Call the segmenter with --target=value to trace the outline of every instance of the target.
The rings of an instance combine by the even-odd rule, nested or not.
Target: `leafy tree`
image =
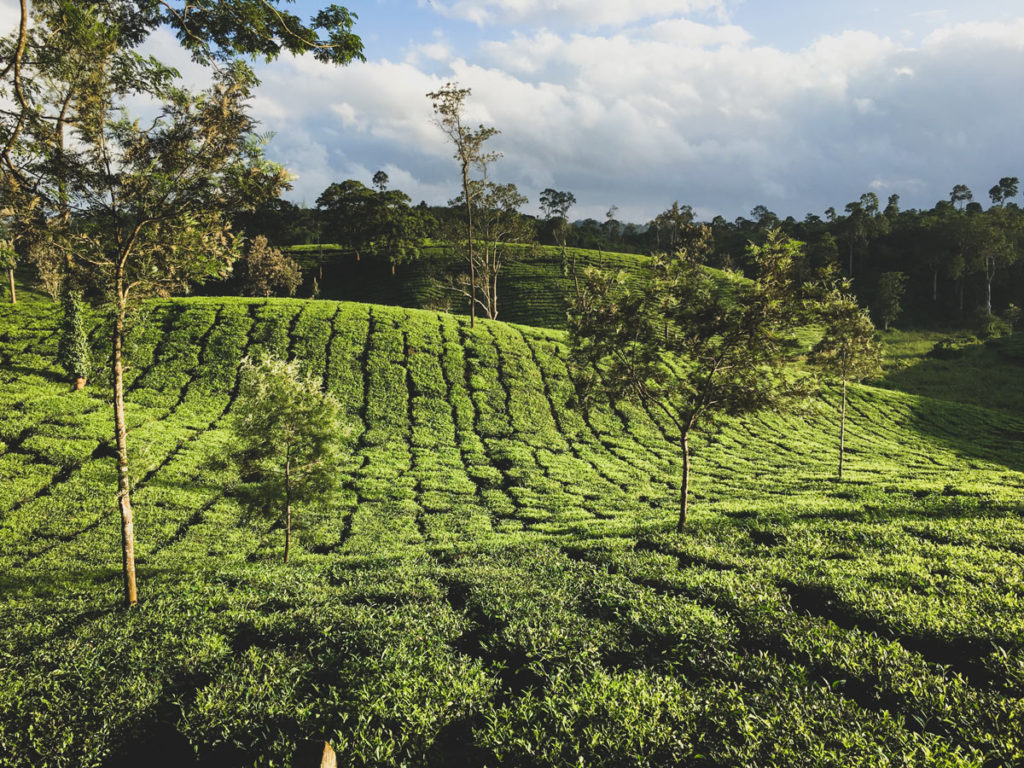
[[[962,184],[958,184],[953,187],[950,196],[950,202],[959,207],[959,211],[963,211],[965,205],[973,200],[973,193],[967,185]]]
[[[291,297],[302,283],[302,274],[299,266],[295,260],[283,254],[280,250],[269,245],[267,238],[261,235],[253,239],[245,256],[242,260],[242,286],[246,295],[268,297],[280,293],[285,293]]]
[[[405,193],[398,189],[390,190],[379,188],[373,204],[372,221],[373,248],[375,253],[387,260],[394,275],[398,264],[407,263],[419,257],[428,224],[429,216],[410,206],[411,200]]]
[[[1024,316],[1024,311],[1012,303],[1010,303],[1004,311],[1003,318],[1009,327],[1011,336],[1013,332],[1014,332]]]
[[[5,269],[8,274],[11,304],[16,304],[17,300],[14,271],[17,265],[17,255],[12,241],[5,239],[0,241],[0,269]]]
[[[894,271],[881,274],[878,283],[875,310],[882,321],[884,330],[888,331],[890,323],[897,319],[902,311],[901,301],[905,290],[906,276],[903,272]]]
[[[690,439],[694,433],[708,429],[724,417],[782,405],[789,398],[806,391],[805,378],[786,363],[798,350],[792,334],[804,318],[804,304],[792,277],[793,261],[801,246],[775,230],[769,233],[763,246],[749,245],[750,257],[756,268],[755,280],[719,282],[701,266],[712,246],[708,227],[689,228],[673,254],[654,254],[644,280],[628,283],[624,272],[612,276],[588,268],[580,294],[575,297],[570,314],[570,369],[580,400],[586,405],[597,391],[612,399],[634,399],[662,412],[675,429],[682,453],[680,509],[676,531],[683,531],[687,517],[691,460]]]
[[[289,562],[293,513],[295,504],[328,503],[337,484],[339,463],[346,434],[341,425],[341,406],[333,395],[323,391],[320,381],[300,375],[298,362],[269,359],[254,363],[247,358],[242,362],[239,395],[233,408],[231,424],[236,441],[230,456],[239,469],[243,481],[242,494],[255,509],[283,521],[285,532],[284,563]]]
[[[539,199],[541,211],[549,225],[556,245],[560,247],[564,254],[568,224],[567,215],[572,206],[576,204],[576,199],[572,192],[564,191],[559,191],[552,188],[547,188],[541,192]]]
[[[473,256],[474,269],[470,277],[471,282],[475,277],[476,283],[456,282],[457,287],[477,304],[488,319],[496,320],[498,316],[498,277],[505,264],[520,257],[523,251],[522,244],[531,241],[534,235],[533,228],[518,210],[529,201],[518,190],[514,184],[499,184],[489,181],[473,182],[477,227],[477,243]]]
[[[91,352],[84,324],[84,312],[82,295],[80,291],[70,288],[65,288],[62,298],[62,320],[57,352],[58,363],[75,383],[75,388],[79,390],[84,388],[91,366]]]
[[[694,221],[694,215],[691,205],[681,205],[676,200],[669,209],[657,215],[650,225],[654,232],[656,249],[670,253],[675,251],[679,242]]]
[[[1019,179],[1016,177],[1002,177],[998,184],[993,186],[989,191],[989,195],[993,205],[1004,205],[1009,200],[1017,196],[1019,189]]]
[[[354,251],[357,261],[361,261],[361,253],[372,245],[374,238],[374,215],[376,204],[376,196],[373,190],[356,180],[349,179],[339,183],[333,183],[324,190],[316,201],[318,208],[326,213],[322,219],[324,234],[339,244]]]
[[[319,59],[341,64],[362,57],[360,39],[350,32],[353,16],[337,5],[319,12],[308,26],[279,7],[278,0],[228,0],[214,4],[116,1],[80,4],[55,0],[22,1],[19,29],[0,44],[7,55],[0,82],[0,95],[12,108],[0,112],[0,195],[5,207],[18,211],[18,237],[76,279],[94,283],[112,304],[113,375],[118,508],[121,516],[125,604],[132,606],[137,599],[123,383],[125,323],[129,307],[146,295],[165,295],[211,276],[222,276],[236,253],[224,211],[243,210],[279,193],[287,182],[283,170],[265,161],[245,105],[256,81],[250,69],[231,57],[242,54],[273,58],[282,51],[311,52]],[[133,51],[161,23],[170,26],[198,62],[220,62],[212,87],[200,98],[174,85],[175,71]],[[123,98],[142,92],[162,106],[153,124],[142,126],[120,110]]]
[[[1024,222],[1019,209],[997,206],[984,213],[969,216],[969,224],[972,230],[972,239],[975,244],[971,260],[972,267],[983,275],[986,289],[984,309],[987,316],[992,317],[992,283],[998,271],[1012,265],[1018,258],[1018,242],[1024,229]]]
[[[471,184],[470,168],[479,168],[497,159],[500,154],[485,152],[483,146],[488,139],[500,132],[496,128],[480,125],[475,130],[465,124],[464,101],[471,93],[471,89],[459,87],[450,81],[437,91],[426,94],[431,101],[436,123],[455,146],[455,159],[459,162],[462,186],[462,201],[464,206],[466,226],[465,240],[470,276],[469,285],[471,291],[475,291],[477,284],[473,220],[474,196],[481,187]],[[475,326],[477,299],[474,292],[469,298],[471,326]]]
[[[820,314],[824,327],[824,334],[812,351],[809,361],[823,372],[825,376],[841,384],[841,407],[840,411],[838,477],[843,477],[845,446],[845,428],[847,408],[847,382],[858,381],[878,374],[881,366],[881,351],[874,339],[875,329],[867,312],[860,307],[851,291],[849,281],[842,280],[830,288],[821,302]]]
[[[379,193],[383,193],[386,189],[389,182],[389,177],[387,173],[382,170],[378,170],[374,175],[372,179],[373,185]]]

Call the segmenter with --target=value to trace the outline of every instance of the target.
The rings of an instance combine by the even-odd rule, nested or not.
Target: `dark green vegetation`
[[[891,331],[883,336],[887,355],[886,371],[881,383],[885,386],[915,394],[1005,410],[1015,414],[1024,413],[1024,332],[983,342],[968,334],[948,335],[942,333],[915,331]]]
[[[444,309],[468,315],[468,303],[465,296],[444,286],[437,278],[447,271],[446,264],[449,260],[442,245],[424,246],[422,260],[398,267],[393,276],[387,263],[380,260],[356,260],[354,256],[330,245],[318,246],[292,246],[283,250],[301,264],[309,283],[316,276],[321,297],[345,301],[359,301],[426,309]],[[623,270],[630,274],[639,274],[649,257],[632,254],[568,248],[564,256],[556,246],[520,245],[521,258],[511,261],[502,268],[498,283],[499,320],[548,328],[565,328],[568,301],[574,291],[573,269],[580,274],[589,266],[612,272]],[[708,268],[710,272],[723,280],[729,279],[725,272]],[[322,257],[322,269],[317,266]]]
[[[126,400],[132,439],[140,606],[119,610],[120,568],[110,407],[102,382],[76,393],[54,362],[60,317],[52,305],[30,296],[0,313],[0,766],[145,765],[153,754],[196,753],[207,765],[285,764],[296,739],[328,737],[344,765],[643,765],[1011,766],[1024,761],[1024,520],[1024,421],[1006,412],[852,385],[845,483],[834,482],[836,393],[792,417],[764,414],[737,421],[699,444],[688,535],[667,534],[677,513],[679,452],[658,416],[629,405],[597,408],[586,417],[569,408],[562,333],[454,317],[382,306],[284,300],[193,299],[154,303],[133,337]],[[341,402],[356,442],[341,472],[342,496],[331,510],[298,514],[291,564],[282,565],[283,534],[277,524],[251,518],[224,490],[232,472],[222,462],[241,356],[298,356]]]

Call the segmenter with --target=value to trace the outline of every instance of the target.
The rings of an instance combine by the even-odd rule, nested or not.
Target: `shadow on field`
[[[1024,472],[1024,419],[989,409],[963,404],[956,404],[928,398],[922,398],[912,406],[908,426],[929,440],[967,460],[981,460],[998,464],[1015,471]]]

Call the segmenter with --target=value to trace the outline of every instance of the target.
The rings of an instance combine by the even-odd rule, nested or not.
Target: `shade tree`
[[[310,52],[319,59],[341,64],[362,57],[360,39],[350,33],[353,17],[338,5],[320,11],[308,26],[273,0],[228,0],[215,4],[129,2],[117,0],[101,4],[79,4],[50,0],[22,1],[18,30],[0,43],[7,56],[0,83],[0,95],[11,108],[0,112],[0,196],[5,207],[18,211],[17,237],[44,261],[57,283],[68,277],[107,298],[111,322],[115,455],[125,605],[138,602],[124,393],[125,335],[129,309],[145,296],[165,296],[211,277],[222,277],[238,252],[226,212],[244,210],[278,194],[288,182],[284,170],[262,158],[261,141],[245,107],[257,80],[249,67],[233,58],[237,53],[272,58],[283,51]],[[196,95],[176,85],[176,71],[134,51],[161,23],[169,26],[198,62],[218,62],[210,89]],[[123,111],[125,97],[142,93],[157,104],[157,117],[145,126]]]
[[[776,230],[768,233],[763,246],[749,245],[749,257],[756,270],[754,280],[720,281],[703,268],[712,244],[708,227],[688,227],[672,254],[654,254],[641,281],[628,281],[624,272],[610,275],[589,267],[571,306],[569,324],[570,351],[568,363],[580,404],[586,407],[600,396],[638,401],[664,416],[678,439],[682,457],[679,510],[676,531],[684,531],[688,513],[692,435],[709,430],[724,418],[771,407],[778,408],[807,391],[807,378],[788,363],[799,350],[792,333],[806,319],[804,299],[793,278],[794,262],[801,246]]]

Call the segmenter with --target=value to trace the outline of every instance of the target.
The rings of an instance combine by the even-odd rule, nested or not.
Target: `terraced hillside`
[[[154,304],[134,346],[128,379],[141,605],[130,613],[119,609],[119,526],[114,514],[109,405],[98,387],[72,394],[53,364],[57,318],[47,303],[0,309],[0,766],[70,766],[155,764],[286,765],[299,739],[328,738],[343,765],[665,766],[834,765],[1000,766],[1024,763],[1024,421],[997,412],[860,386],[852,388],[848,481],[835,482],[834,397],[789,416],[766,414],[733,424],[697,448],[692,529],[682,537],[669,532],[676,512],[678,453],[655,414],[622,403],[581,414],[570,407],[560,332],[482,321],[475,330],[455,316],[375,305],[192,298]],[[298,357],[342,400],[353,435],[342,500],[327,512],[299,511],[293,563],[283,566],[281,528],[250,517],[225,490],[232,478],[222,461],[240,357],[265,352]]]

